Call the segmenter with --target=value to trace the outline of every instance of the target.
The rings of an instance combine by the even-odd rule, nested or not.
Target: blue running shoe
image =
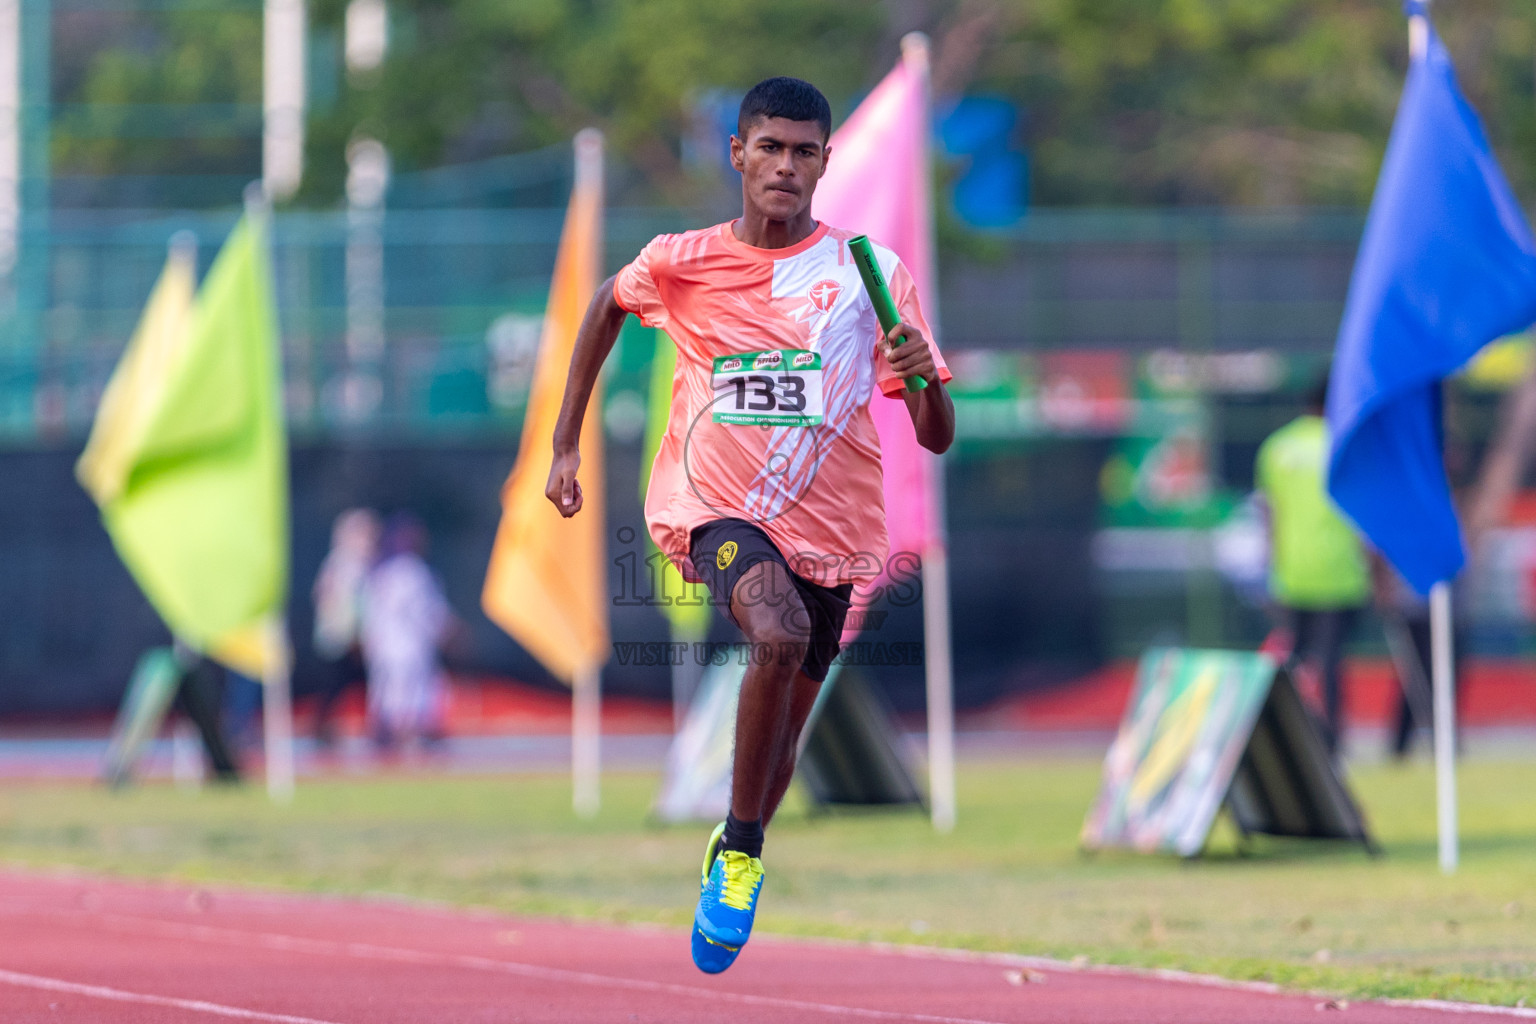
[[[696,920],[692,933],[692,954],[695,964],[701,971],[711,974],[721,973],[733,964],[740,947],[730,948],[709,940],[700,929]],[[725,827],[723,822],[714,829],[709,839],[701,873],[701,894],[708,881],[710,872],[719,853],[719,846]]]
[[[706,940],[724,947],[739,950],[749,939],[755,915],[757,899],[764,878],[763,861],[736,850],[723,850],[716,858],[703,888],[695,918],[695,925]]]
[[[723,972],[733,964],[740,950],[740,946],[733,948],[717,944],[706,937],[696,924],[692,934],[692,956],[695,964],[703,973],[716,974]]]

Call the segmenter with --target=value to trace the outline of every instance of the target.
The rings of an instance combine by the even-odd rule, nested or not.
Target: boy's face
[[[817,183],[825,171],[830,151],[819,123],[815,121],[798,121],[781,118],[761,118],[749,124],[745,139],[731,136],[731,165],[742,174],[744,201],[754,207],[769,221],[786,221],[793,219],[808,209]]]

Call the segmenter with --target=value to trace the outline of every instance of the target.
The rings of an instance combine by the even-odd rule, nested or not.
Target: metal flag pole
[[[188,790],[199,789],[203,780],[203,755],[194,725],[188,718],[182,717],[172,726],[172,775],[178,787]],[[194,283],[196,279],[198,250],[198,237],[192,230],[181,230],[174,233],[167,242],[167,261],[181,265]],[[187,643],[178,637],[173,637],[173,649],[183,675],[177,685],[186,685],[186,671],[197,662],[199,657]]]
[[[263,735],[268,795],[274,802],[287,804],[293,799],[295,777],[291,688],[291,655],[282,609],[273,610],[262,626],[263,665],[261,682],[263,686]],[[245,216],[254,226],[258,224],[270,247],[270,195],[264,182],[254,182],[246,188],[244,199]]]
[[[43,341],[43,314],[48,305],[50,273],[49,240],[50,136],[51,130],[52,0],[5,0],[0,3],[0,330],[13,350],[9,354],[18,369],[26,368],[29,374],[39,366]],[[32,430],[31,397],[33,385],[27,385],[25,396],[16,391],[5,415]]]
[[[573,808],[578,817],[589,819],[595,817],[600,807],[601,743],[601,713],[600,666],[593,664],[579,668],[573,680],[572,747],[572,762]]]
[[[572,684],[572,762],[573,808],[579,818],[595,818],[600,806],[601,752],[601,662],[594,661],[577,669]],[[589,128],[578,132],[574,139],[575,161],[574,196],[588,189],[601,187],[604,168],[604,137],[598,129]]]
[[[1458,824],[1455,755],[1455,727],[1454,672],[1451,585],[1449,581],[1440,581],[1432,587],[1430,595],[1432,681],[1434,713],[1434,737],[1439,867],[1444,874],[1455,873],[1458,863]],[[1427,14],[1429,0],[1415,0],[1409,4],[1409,46],[1411,61],[1426,59],[1431,32]]]
[[[1409,45],[1411,60],[1421,60],[1427,53],[1429,34],[1429,24],[1427,14],[1429,0],[1422,0],[1422,3],[1410,2],[1409,33]]]
[[[291,802],[294,792],[294,762],[290,659],[285,627],[280,618],[273,616],[265,626],[264,663],[262,675],[263,693],[263,734],[268,796],[273,802],[284,804]]]
[[[1458,862],[1458,826],[1455,751],[1455,707],[1451,585],[1449,581],[1441,581],[1432,586],[1430,598],[1434,723],[1433,731],[1436,771],[1438,849],[1440,869],[1446,874],[1455,873]]]
[[[956,796],[952,653],[947,554],[944,526],[944,480],[942,459],[934,457],[929,511],[930,535],[922,555],[925,663],[930,804],[932,823],[936,831],[948,833],[956,826]],[[927,136],[931,108],[929,39],[924,33],[912,32],[901,38],[902,60],[910,72],[922,78],[925,114],[923,164],[920,172],[923,202],[929,202]],[[940,318],[934,297],[935,304],[928,313],[935,328]],[[931,218],[927,228],[931,245],[933,228]]]
[[[263,186],[269,198],[279,200],[291,197],[299,188],[303,172],[305,106],[306,102],[306,0],[265,0],[263,26]]]
[[[17,0],[0,3],[0,321],[8,316],[14,304],[11,294],[12,276],[18,262],[22,203],[22,70],[23,64],[21,3]]]
[[[923,595],[928,714],[928,752],[930,768],[930,799],[933,827],[940,832],[951,832],[957,821],[951,636],[947,558],[947,546],[942,538],[936,538],[927,545],[923,562],[924,591]],[[942,468],[934,474],[942,486]]]

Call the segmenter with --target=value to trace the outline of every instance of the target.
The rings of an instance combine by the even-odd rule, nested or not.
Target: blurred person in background
[[[1256,486],[1266,507],[1270,548],[1269,592],[1291,637],[1291,663],[1312,666],[1321,680],[1326,739],[1330,753],[1337,756],[1343,727],[1342,715],[1343,695],[1342,664],[1343,646],[1372,593],[1370,567],[1364,546],[1354,527],[1341,515],[1325,490],[1329,444],[1323,413],[1328,383],[1326,374],[1309,393],[1304,413],[1269,436],[1259,449],[1255,470]]]
[[[365,585],[376,560],[381,527],[378,517],[371,509],[355,508],[342,512],[333,523],[331,547],[320,568],[313,587],[314,619],[313,645],[323,665],[323,678],[316,713],[313,737],[324,748],[332,747],[335,739],[334,712],[337,699],[348,686],[367,679],[362,652],[362,628]]]
[[[430,746],[443,740],[446,703],[446,680],[438,652],[453,628],[453,617],[440,584],[424,559],[429,541],[424,527],[413,515],[401,514],[392,517],[382,535],[379,560],[368,576],[364,591],[362,626],[362,650],[367,670],[367,705],[372,734],[379,749],[388,751],[401,741],[415,736]]]
[[[1387,754],[1394,759],[1403,760],[1409,753],[1416,730],[1425,728],[1433,735],[1432,636],[1428,598],[1419,595],[1381,556],[1374,556],[1371,563],[1375,604],[1386,631],[1393,666],[1398,686],[1397,703]],[[1461,658],[1464,645],[1454,609],[1458,596],[1453,588],[1452,688],[1458,705],[1461,697]]]
[[[222,731],[228,743],[234,751],[257,750],[263,743],[261,719],[264,693],[261,681],[232,669],[223,669],[222,704]]]
[[[1375,605],[1385,631],[1398,688],[1396,708],[1386,754],[1396,760],[1405,759],[1411,748],[1416,730],[1423,729],[1433,736],[1433,646],[1428,598],[1417,593],[1383,557],[1374,554],[1371,565]],[[1446,475],[1463,522],[1469,521],[1464,506],[1476,479],[1478,463],[1455,405],[1447,403],[1442,424],[1442,442]],[[1452,693],[1458,707],[1457,722],[1461,720],[1459,709],[1463,696],[1463,656],[1466,646],[1461,614],[1463,587],[1453,582],[1451,603]],[[1476,545],[1476,529],[1469,535],[1469,544]],[[1461,737],[1458,727],[1455,746],[1459,753]]]
[[[223,783],[238,783],[241,779],[238,752],[260,744],[258,716],[261,708],[261,684],[224,667],[214,660],[179,647],[181,674],[174,699],[174,707],[185,715],[198,730],[207,760],[216,781]]]

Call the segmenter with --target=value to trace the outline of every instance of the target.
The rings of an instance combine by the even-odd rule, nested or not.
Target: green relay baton
[[[885,335],[901,321],[886,281],[875,257],[868,236],[860,235],[849,240],[848,244],[866,291],[875,309],[882,331]],[[905,380],[908,392],[914,392],[927,387],[927,381],[921,377],[912,377]]]

